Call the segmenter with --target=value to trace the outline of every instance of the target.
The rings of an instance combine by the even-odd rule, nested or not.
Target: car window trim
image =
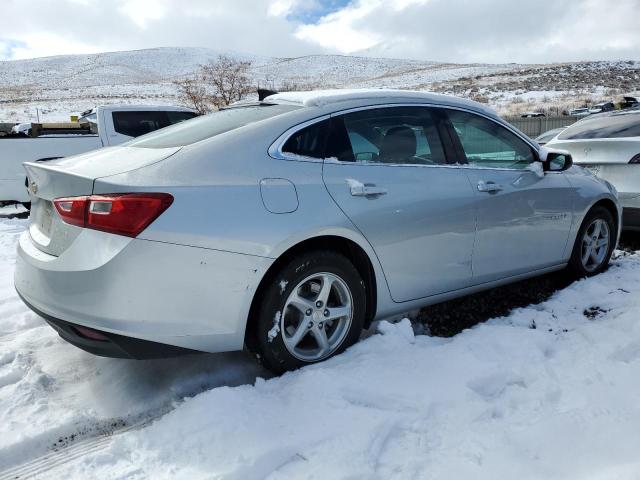
[[[323,162],[325,158],[319,158],[296,154],[289,152],[283,152],[282,149],[289,139],[302,130],[308,127],[330,119],[332,115],[326,114],[295,125],[284,131],[268,148],[268,156],[277,160],[313,162]],[[326,144],[322,150],[326,151]]]
[[[466,168],[488,170],[511,171],[524,171],[528,168],[491,167],[487,166],[477,165],[469,163],[465,152],[459,137],[448,115],[445,110],[455,110],[467,113],[478,115],[504,128],[525,142],[531,148],[534,158],[533,162],[540,161],[539,156],[539,146],[534,144],[534,141],[530,139],[525,135],[518,131],[515,127],[511,127],[508,123],[499,121],[488,116],[480,114],[471,110],[453,107],[443,106],[442,108],[448,130],[455,148],[454,149],[458,160],[457,164]]]
[[[430,110],[429,114],[432,116],[440,144],[443,150],[445,158],[445,163],[441,164],[436,164],[430,165],[422,163],[393,163],[373,161],[362,161],[354,162],[335,160],[341,164],[360,165],[385,165],[399,167],[436,167],[444,165],[450,165],[450,158],[449,153],[446,148],[445,142],[442,136],[440,124],[442,120],[442,115],[436,107],[429,107],[422,105],[410,104],[409,107],[426,108]],[[332,119],[344,116],[353,112],[349,111],[347,112],[341,112],[331,115]],[[383,107],[385,108],[406,108],[407,105],[392,104]],[[378,105],[356,110],[357,111],[362,111],[378,109]]]
[[[278,160],[313,162],[324,162],[330,159],[310,157],[282,152],[282,148],[289,138],[302,129],[319,122],[338,116],[353,112],[382,108],[405,107],[427,107],[438,111],[441,121],[449,124],[446,129],[452,128],[446,110],[455,110],[477,115],[498,124],[511,132],[531,147],[535,157],[539,160],[539,145],[508,123],[485,114],[474,109],[440,104],[416,102],[389,103],[347,108],[322,115],[295,125],[284,131],[268,148],[268,155],[272,158]],[[457,162],[460,157],[456,149],[454,138],[459,142],[456,135],[452,138],[443,137],[442,132],[439,125],[438,128],[447,162],[446,164],[433,165],[415,164],[383,164],[376,162],[345,162],[335,161],[341,164],[378,165],[437,168],[442,167],[450,167],[477,168],[499,170],[522,171],[523,169],[500,167],[483,167]],[[451,154],[452,160],[448,159]]]

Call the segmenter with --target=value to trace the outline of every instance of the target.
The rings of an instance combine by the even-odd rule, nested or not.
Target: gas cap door
[[[291,213],[297,210],[298,206],[298,198],[295,186],[291,181],[281,178],[265,178],[260,181],[260,191],[262,200],[265,208],[270,212],[276,214],[282,214]]]

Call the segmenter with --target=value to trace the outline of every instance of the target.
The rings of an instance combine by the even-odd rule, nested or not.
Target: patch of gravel
[[[575,280],[567,271],[560,271],[481,292],[464,297],[423,308],[417,316],[417,320],[422,323],[431,334],[435,336],[450,337],[468,328],[492,318],[507,315],[514,309],[545,301],[558,290],[566,287]],[[630,253],[640,250],[640,233],[625,233],[620,240],[619,249]]]

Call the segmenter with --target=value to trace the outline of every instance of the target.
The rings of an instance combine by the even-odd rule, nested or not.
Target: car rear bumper
[[[86,350],[93,348],[95,353],[103,355],[138,357],[124,344],[134,339],[155,343],[158,350],[168,346],[207,352],[242,350],[249,306],[260,279],[273,260],[265,258],[137,239],[129,239],[100,232],[83,231],[60,257],[50,256],[36,249],[27,231],[20,237],[15,274],[15,288],[27,305],[53,324],[64,338]],[[108,336],[116,347],[82,343],[68,330],[74,325],[94,329]],[[92,249],[87,252],[87,238],[91,239]]]
[[[38,315],[45,319],[48,324],[57,331],[61,338],[75,346],[95,355],[116,358],[142,359],[161,358],[177,356],[187,354],[200,353],[199,351],[128,337],[102,331],[93,330],[105,338],[99,340],[82,334],[77,325],[55,318],[39,310],[21,297],[24,303]]]

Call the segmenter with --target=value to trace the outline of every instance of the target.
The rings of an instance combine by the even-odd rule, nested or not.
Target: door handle
[[[483,192],[488,192],[488,193],[500,191],[503,189],[503,186],[492,181],[487,182],[480,180],[477,185],[478,191]]]
[[[352,184],[350,187],[350,191],[352,196],[376,196],[383,195],[387,194],[387,189],[373,185],[356,184]]]

